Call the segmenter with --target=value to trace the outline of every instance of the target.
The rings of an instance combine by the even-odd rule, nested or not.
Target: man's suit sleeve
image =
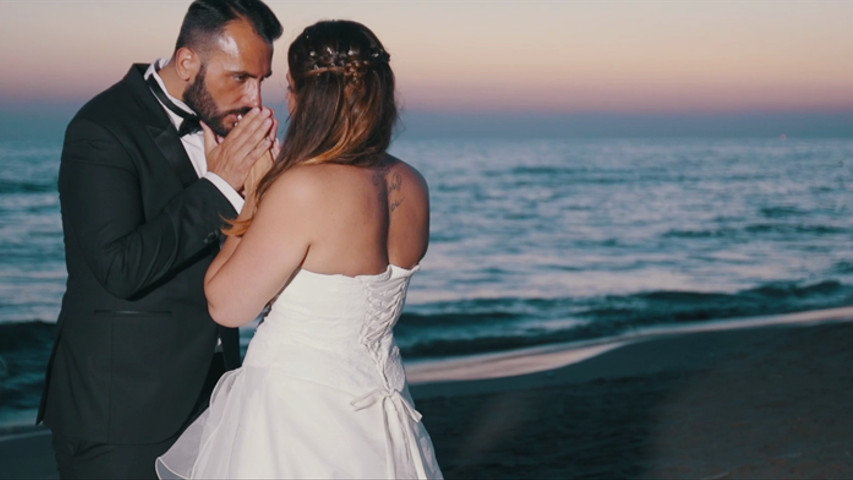
[[[164,205],[157,212],[147,212],[142,190],[147,187],[140,180],[139,166],[150,166],[145,160],[131,157],[139,153],[131,153],[106,129],[92,122],[78,118],[69,125],[63,150],[59,179],[59,189],[66,233],[75,237],[87,264],[104,288],[118,298],[131,299],[180,270],[182,266],[218,243],[218,230],[223,224],[223,218],[233,218],[236,213],[224,196],[208,180],[197,180],[185,188],[164,188]],[[172,178],[161,178],[154,181],[177,182]]]

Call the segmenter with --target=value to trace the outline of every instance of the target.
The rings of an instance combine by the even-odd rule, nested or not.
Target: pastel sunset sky
[[[404,107],[418,111],[515,112],[569,113],[600,112],[669,114],[756,111],[850,111],[853,107],[853,1],[838,0],[654,1],[571,1],[567,0],[485,1],[314,1],[270,0],[269,4],[286,27],[273,64],[276,74],[266,86],[265,97],[274,103],[283,98],[284,50],[303,27],[319,19],[346,18],[360,21],[371,27],[390,50]],[[4,69],[0,81],[0,102],[11,105],[23,102],[83,101],[119,79],[132,62],[145,62],[170,54],[188,0],[0,0],[0,56]]]

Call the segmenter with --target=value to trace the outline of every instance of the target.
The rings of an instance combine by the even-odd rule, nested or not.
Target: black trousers
[[[177,439],[178,435],[161,442],[152,444],[141,444],[119,445],[99,443],[88,440],[60,435],[53,433],[52,443],[61,479],[157,479],[154,466],[156,458],[166,452]],[[214,355],[205,383],[197,402],[196,410],[187,422],[186,426],[207,408],[210,394],[218,379],[224,371],[224,363],[221,351]]]
[[[166,441],[154,444],[128,445],[115,445],[99,443],[62,436],[54,433],[52,441],[61,479],[156,479],[154,464],[156,458],[167,450],[177,438],[172,438]]]

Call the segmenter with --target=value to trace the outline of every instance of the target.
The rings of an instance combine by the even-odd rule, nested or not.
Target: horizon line
[[[592,108],[571,110],[512,107],[501,108],[489,106],[478,107],[438,106],[410,106],[403,102],[398,102],[398,108],[402,116],[410,113],[425,116],[464,116],[475,117],[482,116],[489,117],[498,116],[507,117],[511,116],[548,117],[652,117],[684,117],[707,118],[741,116],[842,115],[853,115],[853,105],[846,106],[789,108],[783,107],[713,109],[691,108],[664,108],[644,110],[636,108],[617,109],[611,108],[596,109]],[[75,112],[91,99],[90,97],[38,100],[11,98],[0,95],[0,114],[43,114],[45,109],[61,108],[58,113],[67,113],[71,108]],[[280,109],[282,102],[267,102],[275,108]]]

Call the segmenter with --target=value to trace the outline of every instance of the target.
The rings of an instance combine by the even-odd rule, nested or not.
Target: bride
[[[396,116],[394,78],[386,51],[370,29],[352,21],[324,21],[304,29],[288,50],[290,122],[278,159],[248,195],[246,208],[226,232],[229,237],[207,273],[204,287],[215,322],[232,327],[250,323],[269,303],[270,309],[251,341],[242,367],[223,376],[212,395],[209,409],[191,425],[172,448],[156,461],[160,478],[441,478],[431,441],[412,402],[392,328],[400,315],[409,281],[428,247],[429,213],[427,184],[414,168],[386,153]]]

